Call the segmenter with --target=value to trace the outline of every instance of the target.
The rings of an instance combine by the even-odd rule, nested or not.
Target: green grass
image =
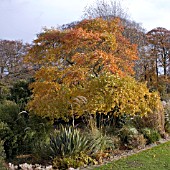
[[[148,150],[143,151],[137,154],[132,155],[122,159],[115,161],[112,162],[97,168],[94,168],[94,170],[170,170],[170,142],[166,142],[166,143],[160,145],[152,148]]]

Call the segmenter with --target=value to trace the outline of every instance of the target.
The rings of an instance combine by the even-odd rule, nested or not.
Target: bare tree
[[[23,44],[23,42],[21,41],[2,40],[1,40],[0,41],[0,77],[1,83],[3,79],[4,81],[7,76],[9,80],[9,77],[15,78],[19,78],[24,72],[27,68],[27,64],[26,66],[23,61],[24,57],[25,53],[26,54],[29,47],[29,44]]]
[[[150,46],[152,46],[152,52],[155,57],[156,65],[158,71],[158,67],[163,69],[163,75],[166,76],[167,76],[169,67],[170,67],[170,31],[166,29],[161,27],[156,27],[158,28],[153,29],[147,33],[148,43],[149,41]]]
[[[86,7],[85,10],[84,17],[87,18],[92,18],[103,17],[105,19],[109,19],[114,17],[118,17],[123,19],[127,19],[128,18],[128,14],[127,13],[123,8],[120,2],[121,1],[115,0],[110,0],[109,2],[104,0],[96,0],[96,2],[95,3],[91,5]]]

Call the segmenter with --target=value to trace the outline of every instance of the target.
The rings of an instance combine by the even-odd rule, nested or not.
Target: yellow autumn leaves
[[[122,34],[122,29],[118,20],[106,21],[100,18],[99,19],[85,20],[77,24],[72,29],[62,30],[46,30],[38,36],[28,54],[26,57],[26,61],[31,65],[35,65],[39,68],[35,75],[35,82],[30,87],[32,88],[33,92],[32,100],[28,103],[28,109],[43,117],[48,117],[53,120],[60,118],[67,120],[73,116],[78,117],[87,114],[94,114],[97,112],[106,114],[111,111],[115,115],[126,114],[135,115],[137,114],[142,116],[150,113],[160,105],[158,95],[149,92],[145,84],[138,83],[131,77],[128,75],[133,75],[133,70],[134,62],[137,58],[136,46],[128,41]]]

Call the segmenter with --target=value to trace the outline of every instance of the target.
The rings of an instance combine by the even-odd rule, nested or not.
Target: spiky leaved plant
[[[53,158],[57,156],[61,157],[68,156],[72,156],[78,154],[79,154],[82,152],[86,153],[87,152],[88,152],[89,145],[89,141],[87,137],[80,132],[81,131],[73,127],[69,126],[70,127],[65,127],[61,126],[61,128],[57,132],[52,135],[51,136],[50,141],[50,145],[51,155]]]

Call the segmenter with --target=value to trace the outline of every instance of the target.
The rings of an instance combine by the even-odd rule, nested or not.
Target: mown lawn
[[[137,154],[115,161],[112,162],[97,168],[94,168],[94,170],[134,170],[170,170],[170,141],[163,144],[161,144],[148,150],[143,151]]]

